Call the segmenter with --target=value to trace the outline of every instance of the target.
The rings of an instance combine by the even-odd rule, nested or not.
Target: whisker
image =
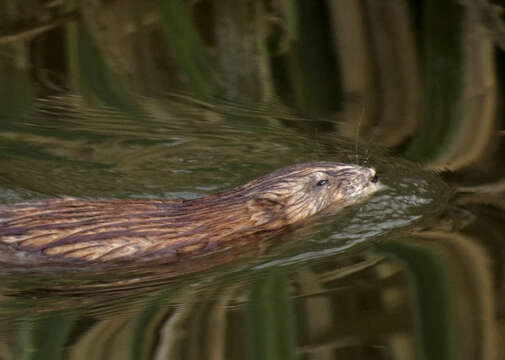
[[[355,160],[358,165],[359,165],[359,140],[360,130],[366,107],[363,105],[356,129],[355,146]]]
[[[365,155],[365,160],[363,164],[364,165],[366,165],[367,164],[371,154],[370,151],[371,145],[372,147],[373,140],[377,132],[378,126],[375,126],[373,129],[369,139],[367,142],[368,144]]]

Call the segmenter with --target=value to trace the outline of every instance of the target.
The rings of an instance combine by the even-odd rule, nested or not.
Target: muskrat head
[[[342,208],[354,204],[367,198],[381,187],[374,169],[349,164],[325,162],[316,162],[296,165],[275,171],[244,186],[252,198],[249,202],[249,207],[257,222],[264,223],[274,220],[284,221],[288,224],[303,220],[329,207]]]

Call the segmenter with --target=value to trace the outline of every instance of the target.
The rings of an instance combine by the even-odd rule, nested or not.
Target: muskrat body
[[[275,235],[329,207],[343,208],[365,199],[380,188],[375,170],[350,164],[324,162],[295,165],[276,171],[234,189],[192,200],[141,199],[109,200],[90,200],[67,198],[0,206],[0,244],[4,244],[10,251],[36,255],[50,261],[94,262],[102,263],[167,257],[171,255],[196,254],[227,245],[232,241]]]

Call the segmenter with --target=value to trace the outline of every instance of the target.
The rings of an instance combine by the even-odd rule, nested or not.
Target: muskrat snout
[[[372,194],[381,189],[382,185],[380,184],[378,175],[376,173],[375,169],[353,165],[349,165],[344,171],[341,171],[336,174],[340,181],[341,185],[341,195],[343,203],[343,206],[351,205],[367,198]]]

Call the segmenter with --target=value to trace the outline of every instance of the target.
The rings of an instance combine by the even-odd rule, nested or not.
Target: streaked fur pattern
[[[379,188],[374,170],[348,164],[323,162],[294,165],[281,169],[236,188],[220,193],[196,199],[174,201],[162,199],[89,200],[67,198],[0,206],[0,242],[16,250],[44,255],[50,258],[75,260],[87,262],[104,262],[146,258],[176,254],[197,253],[226,244],[233,240],[267,236],[276,234],[293,224],[297,224],[331,205],[345,207],[366,198]]]

